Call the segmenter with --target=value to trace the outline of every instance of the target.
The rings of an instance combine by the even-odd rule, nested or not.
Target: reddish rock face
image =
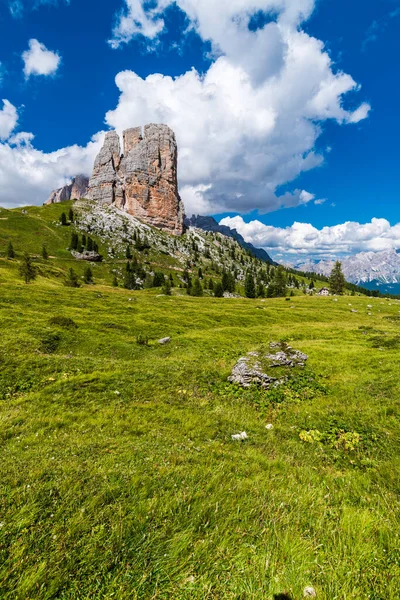
[[[167,125],[145,125],[144,136],[140,127],[123,131],[123,156],[119,152],[119,139],[116,132],[109,132],[106,136],[104,144],[96,160],[93,173],[89,185],[89,198],[102,203],[112,204],[147,223],[175,235],[182,235],[184,228],[184,207],[179,195],[177,179],[177,146],[174,133]]]
[[[49,204],[58,203],[68,200],[73,199],[79,199],[87,196],[89,180],[86,176],[82,175],[78,175],[72,179],[72,183],[52,192],[45,204]]]

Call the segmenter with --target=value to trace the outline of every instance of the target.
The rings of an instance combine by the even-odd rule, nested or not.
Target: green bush
[[[78,326],[71,318],[62,316],[61,315],[57,315],[57,316],[52,317],[49,322],[50,325],[59,326],[68,329],[73,329],[78,328]]]

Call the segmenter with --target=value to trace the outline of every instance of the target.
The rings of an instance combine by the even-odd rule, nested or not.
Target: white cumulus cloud
[[[400,223],[392,226],[386,219],[374,218],[369,223],[347,222],[337,225],[320,229],[315,228],[311,224],[295,222],[292,226],[284,228],[269,226],[257,220],[247,222],[240,216],[222,218],[220,223],[238,231],[246,241],[272,252],[284,254],[318,256],[337,256],[366,251],[380,251],[400,248]]]
[[[0,111],[0,140],[4,140],[8,138],[17,125],[18,119],[18,112],[15,106],[11,104],[7,99],[2,99],[3,107]]]
[[[47,49],[45,45],[36,39],[29,39],[29,49],[23,52],[22,57],[24,64],[24,73],[26,78],[28,78],[32,75],[41,75],[45,76],[54,75],[58,70],[61,60],[60,54]]]
[[[12,137],[5,143],[0,143],[0,205],[7,207],[41,204],[48,198],[51,190],[70,182],[71,178],[79,173],[90,174],[92,170],[94,159],[100,149],[104,136],[103,132],[96,134],[88,144],[84,147],[76,145],[60,149],[54,152],[46,153],[36,149],[32,144],[34,134],[25,132],[20,132]]]
[[[370,106],[365,102],[353,111],[345,108],[345,95],[351,91],[359,91],[360,87],[351,76],[336,69],[322,42],[301,30],[301,23],[310,16],[314,7],[314,0],[177,0],[176,4],[186,15],[192,28],[206,41],[211,42],[216,57],[204,75],[193,69],[175,78],[157,74],[142,78],[132,71],[120,72],[115,79],[120,92],[118,106],[106,114],[107,123],[118,130],[148,122],[165,122],[175,130],[180,151],[179,172],[183,199],[188,205],[188,212],[249,211],[256,209],[263,212],[304,203],[307,191],[279,194],[279,187],[293,180],[301,173],[320,165],[325,158],[314,150],[325,120],[333,119],[342,124],[357,123],[368,116]],[[119,17],[111,43],[116,47],[139,35],[153,41],[165,27],[164,12],[173,0],[160,0],[150,3],[139,0],[125,0],[125,10]],[[251,18],[260,11],[269,14],[269,23],[255,31],[248,29]]]

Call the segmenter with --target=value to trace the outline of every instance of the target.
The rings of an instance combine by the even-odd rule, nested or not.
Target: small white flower
[[[239,441],[243,440],[248,439],[247,433],[246,432],[242,432],[238,434],[234,434],[230,437],[232,437],[232,440]]]
[[[118,396],[121,394],[117,389],[115,392],[114,390],[114,394]]]
[[[268,430],[272,430],[273,428],[273,424],[270,423],[268,424],[264,427]]]
[[[317,594],[314,588],[310,586],[309,586],[305,588],[303,593],[305,598],[315,598]]]

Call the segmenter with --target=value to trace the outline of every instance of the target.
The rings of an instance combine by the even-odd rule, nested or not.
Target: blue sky
[[[212,213],[236,226],[249,240],[279,252],[286,251],[278,237],[283,230],[286,244],[296,253],[325,254],[400,247],[396,225],[400,221],[398,195],[400,77],[397,59],[400,55],[400,0],[241,0],[221,1],[195,0],[111,0],[106,3],[90,0],[0,0],[0,97],[8,101],[0,115],[0,203],[6,206],[44,202],[50,190],[81,170],[88,172],[105,130],[114,127],[118,129],[163,120],[175,129],[181,152],[180,172],[181,192],[190,212]],[[361,225],[346,232],[334,228],[350,221]],[[311,225],[315,229],[302,228],[293,233],[293,222]],[[298,236],[314,240],[299,243]]]

